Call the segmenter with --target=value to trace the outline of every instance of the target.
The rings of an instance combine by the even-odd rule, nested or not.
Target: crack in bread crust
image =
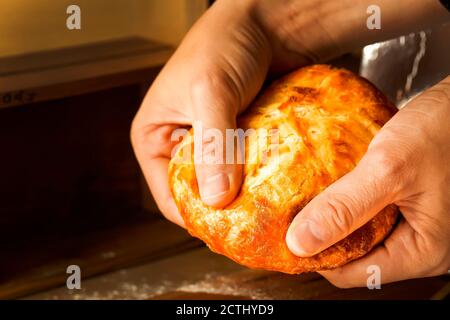
[[[251,139],[245,141],[244,179],[240,192],[234,201],[223,209],[216,209],[203,204],[200,198],[196,179],[193,158],[182,160],[184,146],[193,150],[193,137],[192,132],[185,137],[180,148],[169,166],[169,182],[174,199],[190,233],[204,241],[212,250],[248,267],[278,271],[293,274],[335,268],[364,255],[387,236],[396,220],[398,209],[395,205],[389,205],[363,226],[344,239],[322,252],[310,258],[299,258],[289,251],[285,242],[285,235],[294,216],[312,199],[329,185],[354,168],[365,152],[374,135],[396,112],[396,108],[370,83],[346,70],[323,65],[315,65],[299,69],[276,81],[260,94],[238,121],[238,127],[245,130],[251,128],[276,129],[279,135],[278,157],[264,158],[271,147],[269,143],[265,144],[256,143]],[[255,130],[253,138],[258,138],[259,130]]]

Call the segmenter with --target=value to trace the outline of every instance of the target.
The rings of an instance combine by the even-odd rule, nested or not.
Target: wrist
[[[273,47],[286,52],[298,54],[307,58],[307,62],[312,63],[326,60],[342,53],[346,51],[341,38],[342,33],[338,29],[343,28],[343,24],[350,24],[345,19],[353,10],[351,6],[347,6],[347,1],[305,0],[306,1],[294,0],[279,1],[265,0],[260,0],[255,3],[254,8],[254,15],[256,20],[268,36]]]
[[[249,1],[252,5],[256,19],[270,39],[273,46],[289,52],[299,53],[309,58],[310,62],[319,62],[374,42],[385,40],[408,33],[439,25],[449,20],[450,16],[438,0],[425,0],[421,1],[409,0],[400,0],[396,1],[386,0],[361,0],[357,1],[343,0],[336,1],[318,0],[287,0],[283,1],[269,0]],[[369,6],[375,4],[380,8],[381,29],[368,29],[367,20],[371,14],[367,12]]]

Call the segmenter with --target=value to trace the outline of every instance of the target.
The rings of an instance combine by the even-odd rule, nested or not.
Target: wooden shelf
[[[129,219],[123,219],[112,224],[98,229],[92,227],[100,224],[91,222],[91,227],[82,223],[73,225],[70,230],[63,229],[61,224],[56,228],[29,235],[26,242],[22,245],[14,243],[15,251],[2,256],[2,261],[8,261],[8,265],[2,267],[3,272],[7,274],[7,278],[0,282],[0,299],[9,299],[22,297],[29,294],[40,292],[59,286],[65,285],[67,277],[66,270],[69,265],[78,265],[81,269],[81,274],[83,281],[93,276],[137,264],[167,257],[203,245],[200,241],[193,238],[185,231],[155,215],[146,212],[135,214]],[[34,246],[25,245],[33,242]]]
[[[167,45],[141,38],[132,37],[111,41],[60,49],[4,58],[0,59],[0,108],[76,95],[128,84],[142,82],[154,78],[159,69],[169,58],[174,49]]]
[[[381,290],[370,290],[366,288],[339,289],[335,287],[317,273],[307,273],[299,275],[291,275],[261,270],[251,270],[237,264],[223,256],[215,254],[206,248],[193,248],[184,252],[180,251],[173,255],[162,259],[155,259],[150,262],[91,278],[83,281],[81,290],[69,290],[64,287],[57,288],[34,295],[25,298],[30,299],[187,299],[191,300],[202,299],[212,300],[219,299],[275,299],[298,300],[320,299],[341,300],[361,299],[365,300],[414,299],[449,299],[450,276],[445,276],[409,280],[383,285]]]

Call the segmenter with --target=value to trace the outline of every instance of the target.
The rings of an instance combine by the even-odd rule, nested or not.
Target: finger
[[[184,222],[177,208],[170,191],[168,180],[168,166],[172,149],[177,145],[178,141],[172,141],[171,137],[173,132],[179,126],[173,125],[158,126],[154,125],[141,126],[135,121],[133,124],[131,132],[131,139],[135,152],[138,161],[142,170],[143,174],[157,205],[159,209],[167,219],[183,227],[184,227]]]
[[[223,207],[231,202],[235,197],[240,189],[242,178],[242,161],[238,161],[241,154],[239,139],[235,142],[233,133],[236,126],[236,117],[239,102],[225,85],[213,81],[204,81],[195,85],[192,90],[194,141],[194,154],[196,174],[201,198],[205,204],[215,207]],[[227,128],[229,139],[227,140]]]
[[[185,227],[184,222],[177,208],[169,188],[168,181],[168,169],[169,159],[163,158],[153,158],[145,165],[144,175],[157,205],[160,210],[167,219],[180,226]]]
[[[302,211],[295,217],[288,230],[286,240],[289,249],[298,256],[307,257],[318,253],[329,247],[344,238],[367,222],[385,207],[392,202],[396,195],[399,170],[396,160],[390,157],[388,151],[381,150],[370,150],[361,160],[355,169],[331,185],[304,207]]]
[[[394,231],[390,237],[385,241],[384,245],[378,247],[371,253],[364,257],[337,269],[318,272],[333,284],[339,288],[363,287],[368,285],[369,278],[371,275],[379,272],[380,279],[380,283],[386,283],[419,277],[421,276],[422,268],[417,268],[417,265],[425,266],[429,264],[427,263],[416,261],[418,255],[413,252],[420,252],[418,245],[418,235],[404,219]],[[433,254],[438,254],[435,252],[427,252],[426,259],[433,259]]]

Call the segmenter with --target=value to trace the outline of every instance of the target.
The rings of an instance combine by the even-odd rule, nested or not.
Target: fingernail
[[[313,255],[320,250],[323,242],[323,237],[320,231],[314,223],[307,222],[303,222],[294,227],[294,229],[290,233],[287,243],[289,248],[295,255],[302,256],[309,256]]]
[[[204,180],[203,187],[201,190],[202,192],[201,197],[202,195],[202,200],[208,204],[213,204],[215,200],[219,198],[230,191],[230,180],[228,175],[224,173],[219,173],[213,176],[208,177]]]

